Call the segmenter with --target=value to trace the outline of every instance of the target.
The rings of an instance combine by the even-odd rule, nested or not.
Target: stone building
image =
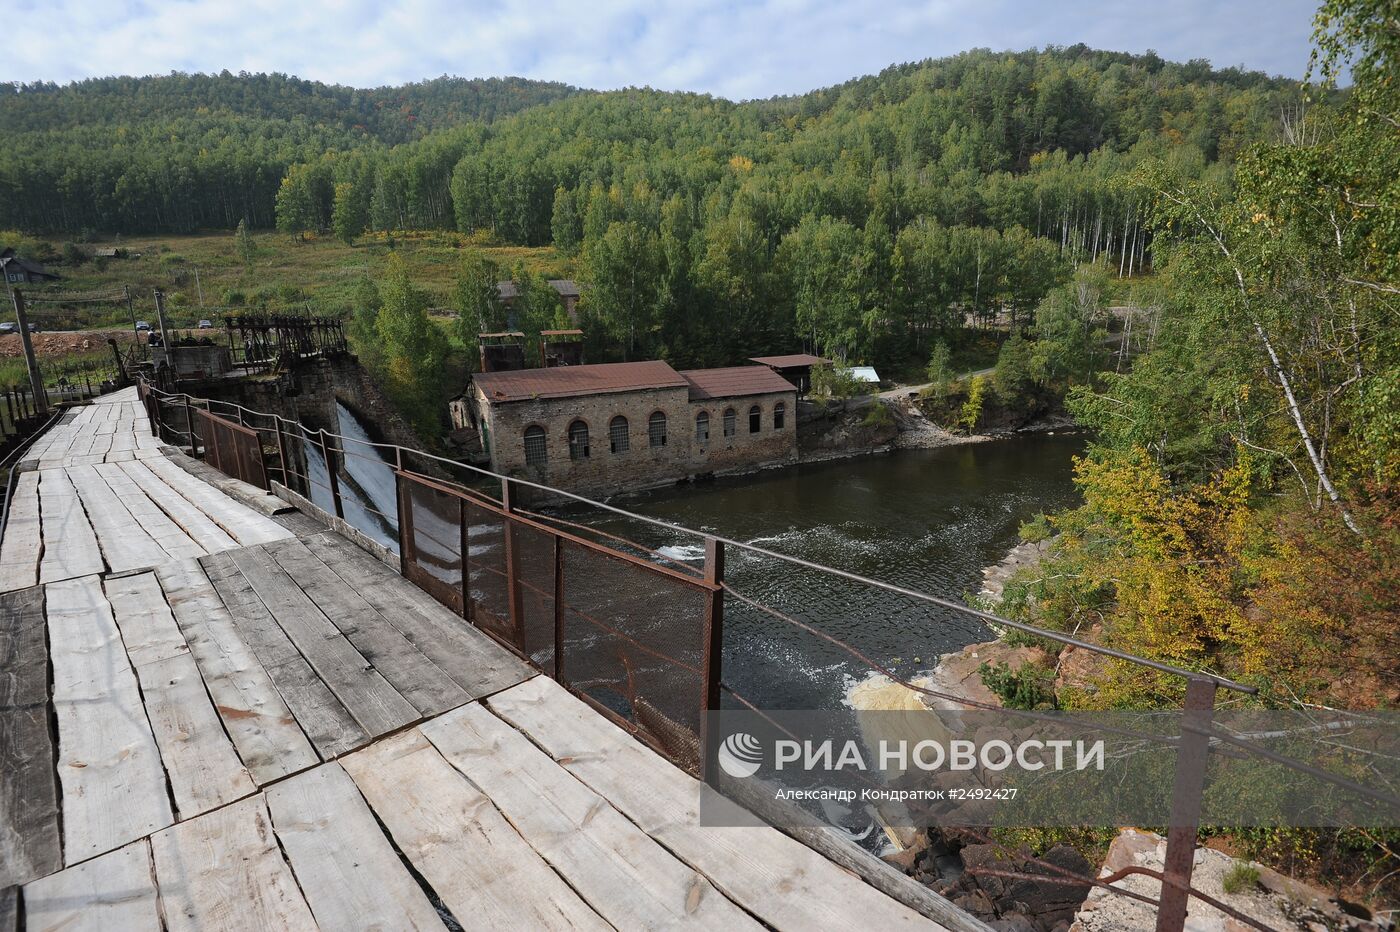
[[[729,473],[797,461],[795,386],[765,366],[677,371],[663,361],[648,361],[476,374],[468,396],[477,427],[494,471],[572,490],[602,493],[658,486],[698,476]]]

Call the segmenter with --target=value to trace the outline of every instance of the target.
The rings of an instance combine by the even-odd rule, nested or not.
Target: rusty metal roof
[[[829,360],[809,354],[791,354],[774,356],[756,357],[749,358],[750,362],[774,368],[787,368],[830,364]]]
[[[688,381],[662,360],[479,373],[474,376],[474,383],[490,402],[504,402],[670,388],[687,387]]]
[[[796,391],[791,383],[766,366],[740,366],[726,368],[686,370],[679,373],[690,385],[689,397],[691,401]]]

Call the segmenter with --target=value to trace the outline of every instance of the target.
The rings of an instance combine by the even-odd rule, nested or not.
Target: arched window
[[[532,425],[524,430],[524,448],[526,464],[532,466],[544,466],[547,462],[547,455],[546,432],[540,425]]]
[[[663,412],[657,411],[650,415],[648,423],[648,434],[650,446],[654,448],[665,446],[667,438],[667,418]]]
[[[699,443],[707,443],[709,439],[709,414],[705,411],[700,411],[696,416],[696,438]]]
[[[779,402],[774,406],[773,417],[773,426],[775,430],[780,430],[784,428],[785,424],[785,403]]]
[[[753,405],[749,411],[749,433],[758,433],[761,429],[761,408],[757,405]]]
[[[613,454],[626,453],[630,448],[629,424],[626,418],[620,415],[612,419],[609,426],[610,449]]]
[[[726,438],[734,436],[736,431],[736,413],[734,409],[729,408],[724,411],[723,420],[723,434]]]
[[[589,430],[587,424],[580,420],[576,420],[570,424],[568,432],[571,460],[581,460],[589,458],[590,453],[589,442]]]

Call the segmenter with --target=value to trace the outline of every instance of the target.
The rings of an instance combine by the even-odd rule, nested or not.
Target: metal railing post
[[[195,434],[193,428],[193,417],[190,398],[189,394],[184,394],[184,410],[187,430],[186,431],[189,442],[191,456],[198,458],[200,457],[200,452],[198,446],[195,441]]]
[[[554,588],[554,603],[553,608],[554,638],[553,675],[556,682],[564,682],[564,627],[565,623],[564,580],[564,565],[562,539],[557,535],[552,535],[554,544]]]
[[[293,489],[287,470],[287,454],[282,419],[274,415],[274,423],[276,434],[277,446],[282,484],[289,490]]]
[[[1157,932],[1179,932],[1183,930],[1188,910],[1189,893],[1209,750],[1209,737],[1202,732],[1210,728],[1217,686],[1213,680],[1193,678],[1188,681],[1183,712],[1183,725],[1178,748],[1162,887],[1156,925]]]
[[[512,513],[515,507],[513,490],[509,478],[502,478],[501,483],[502,495],[501,502],[505,514],[502,524],[504,537],[507,586],[508,612],[517,649],[524,650],[524,624],[519,567],[519,555],[516,545]]]
[[[706,537],[705,545],[704,581],[713,587],[706,609],[704,627],[704,659],[702,665],[704,676],[703,692],[701,696],[701,780],[706,779],[712,772],[711,750],[709,736],[711,714],[719,709],[723,641],[724,569],[725,555],[723,543],[712,537]]]
[[[339,484],[339,480],[335,463],[330,454],[327,432],[324,427],[319,430],[319,444],[321,448],[328,475],[328,481],[333,501],[334,512],[337,518],[344,519],[344,513]]]
[[[409,564],[412,558],[413,546],[413,526],[411,505],[408,499],[407,487],[402,474],[397,471],[395,475],[396,487],[396,500],[398,512],[400,567],[401,576],[409,578]]]

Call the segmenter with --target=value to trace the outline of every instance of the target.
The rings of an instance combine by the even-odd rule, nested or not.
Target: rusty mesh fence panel
[[[457,495],[404,477],[400,482],[399,499],[402,512],[400,532],[404,575],[444,604],[463,614],[462,502]]]
[[[704,710],[707,592],[706,588],[627,558],[592,548],[568,538],[560,538],[563,583],[560,681],[612,713],[679,764],[693,770],[699,765],[701,722]]]
[[[501,514],[463,499],[463,510],[467,526],[469,581],[468,589],[471,602],[470,618],[481,628],[523,651],[511,620],[509,584],[506,564],[505,519]]]
[[[266,490],[269,486],[262,454],[261,439],[255,431],[224,419],[207,411],[194,409],[195,431],[201,444],[205,461],[225,474]],[[183,410],[179,416],[183,418]]]
[[[559,538],[545,530],[513,520],[511,524],[512,544],[519,582],[519,605],[521,616],[521,651],[543,669],[552,670],[554,658],[555,594],[555,549]]]
[[[183,403],[155,396],[153,402],[158,429],[157,434],[159,439],[169,444],[182,445],[187,442],[185,415]]]

